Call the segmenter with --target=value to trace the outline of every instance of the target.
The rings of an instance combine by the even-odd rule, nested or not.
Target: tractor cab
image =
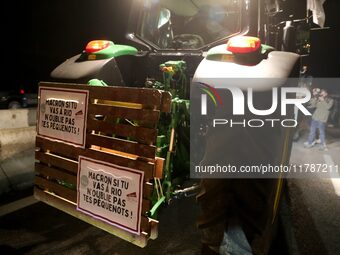
[[[85,49],[82,53],[67,60],[55,69],[51,75],[54,80],[65,82],[87,83],[92,78],[103,80],[106,84],[139,87],[143,87],[147,78],[162,79],[162,73],[159,66],[170,60],[186,62],[186,71],[189,77],[193,76],[198,65],[211,49],[216,46],[226,44],[230,38],[242,35],[258,37],[263,45],[267,45],[274,48],[266,48],[258,58],[260,60],[266,57],[269,49],[289,51],[305,54],[309,52],[309,26],[307,20],[302,17],[305,12],[293,12],[291,8],[286,8],[288,1],[276,1],[222,0],[207,1],[199,0],[174,0],[170,1],[160,0],[145,0],[141,1],[132,1],[128,21],[128,28],[126,36],[128,45],[120,45],[113,42],[107,44],[99,42],[100,47],[95,49]],[[294,1],[289,1],[292,6]]]
[[[140,11],[136,28],[135,35],[141,40],[150,46],[155,51],[163,50],[174,51],[194,51],[199,52],[204,50],[219,42],[226,42],[229,37],[240,33],[244,28],[244,24],[242,24],[242,15],[247,7],[247,3],[241,0],[233,1],[224,0],[212,1],[149,1],[137,2],[141,11]]]

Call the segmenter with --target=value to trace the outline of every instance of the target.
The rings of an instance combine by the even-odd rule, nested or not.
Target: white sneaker
[[[310,148],[314,146],[314,144],[312,144],[314,143],[310,144],[307,142],[305,142],[304,145],[305,148]]]
[[[324,145],[321,145],[319,149],[323,151],[328,151],[328,149],[326,145],[327,144],[322,144]]]

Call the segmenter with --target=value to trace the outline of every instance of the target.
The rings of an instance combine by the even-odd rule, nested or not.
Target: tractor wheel
[[[201,208],[201,213],[198,218],[197,225],[201,232],[201,239],[203,246],[215,247],[219,247],[222,240],[225,229],[226,229],[228,209],[232,199],[230,195],[231,193],[227,191],[228,186],[227,184],[228,180],[224,179],[203,179],[201,182],[201,190],[197,197],[197,201]]]
[[[278,180],[268,179],[203,179],[201,182],[201,191],[197,196],[197,201],[201,208],[201,213],[198,219],[197,225],[201,232],[201,241],[204,246],[208,246],[213,250],[217,252],[223,238],[224,231],[227,229],[228,221],[236,219],[240,223],[249,243],[253,250],[253,254],[267,254],[268,252],[275,228],[275,222],[280,194],[282,191],[282,183],[278,186]]]

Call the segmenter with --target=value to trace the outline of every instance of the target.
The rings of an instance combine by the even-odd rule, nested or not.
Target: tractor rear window
[[[137,34],[145,41],[161,49],[198,49],[206,45],[239,32],[241,29],[240,21],[241,15],[241,0],[149,0],[144,0],[142,3],[143,12],[141,17],[139,29]]]

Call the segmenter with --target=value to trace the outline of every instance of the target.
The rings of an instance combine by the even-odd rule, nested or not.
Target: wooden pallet
[[[147,217],[146,213],[152,208],[150,199],[153,192],[153,179],[157,173],[159,177],[159,168],[156,172],[156,166],[162,165],[155,156],[156,148],[157,126],[161,112],[170,112],[171,97],[169,93],[152,89],[121,87],[96,87],[84,85],[53,83],[44,83],[38,84],[44,87],[73,89],[89,91],[88,112],[86,122],[86,141],[85,148],[78,147],[65,143],[38,136],[36,140],[35,189],[34,193],[36,198],[67,213],[141,247],[146,246],[148,239],[157,239],[157,221]],[[133,234],[76,210],[77,198],[77,176],[79,155],[121,166],[140,170],[144,172],[144,177],[141,228],[141,235]],[[130,122],[138,123],[138,127],[127,122],[116,122],[117,118],[126,119]],[[63,185],[65,183],[70,185]]]

